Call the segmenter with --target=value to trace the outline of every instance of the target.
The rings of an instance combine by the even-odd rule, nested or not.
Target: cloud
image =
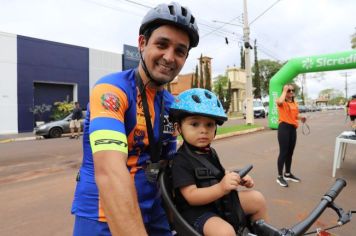
[[[147,6],[154,6],[163,0],[146,1],[102,0],[50,0],[46,1],[38,0],[25,1],[21,0],[15,0],[9,1],[1,0],[0,15],[0,31],[82,46],[113,52],[122,53],[123,44],[137,45],[138,29],[142,18],[148,10]],[[280,0],[255,0],[247,1],[249,22],[253,22],[250,28],[250,42],[257,38],[259,59],[268,59],[285,61],[291,58],[332,53],[351,50],[350,37],[355,31],[356,13],[355,15],[356,4],[355,0]],[[198,58],[202,54],[213,58],[212,63],[213,75],[224,74],[227,66],[240,65],[240,48],[243,31],[241,27],[232,25],[226,25],[219,30],[215,30],[223,24],[214,23],[213,20],[240,24],[243,11],[243,1],[229,0],[198,0],[194,1],[186,0],[180,0],[181,4],[189,7],[197,19],[202,37],[199,46],[191,51],[182,73],[193,72]],[[315,86],[308,86],[308,92],[315,95],[318,89],[325,89],[329,84],[324,81]],[[332,85],[340,87],[339,81],[330,79]],[[225,37],[229,38],[229,45],[225,44]],[[253,63],[253,50],[250,57]],[[350,85],[350,90],[356,88]],[[272,8],[265,12],[265,11],[274,4]]]

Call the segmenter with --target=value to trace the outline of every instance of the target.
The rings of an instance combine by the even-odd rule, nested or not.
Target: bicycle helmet
[[[171,4],[160,4],[156,7],[150,10],[144,17],[141,24],[139,31],[140,35],[144,34],[148,29],[154,28],[160,25],[170,24],[178,27],[182,29],[188,33],[190,40],[190,48],[197,46],[199,41],[199,34],[197,24],[195,18],[191,13],[189,9],[180,5],[181,4],[174,2],[169,3]]]
[[[356,99],[356,94],[352,95],[352,98],[355,99]]]
[[[190,89],[183,92],[178,95],[175,100],[170,109],[170,114],[175,120],[179,120],[186,116],[193,115],[199,115],[211,118],[215,120],[218,125],[222,125],[227,119],[227,117],[225,113],[221,103],[215,94],[205,89],[197,88],[193,88],[195,89]]]

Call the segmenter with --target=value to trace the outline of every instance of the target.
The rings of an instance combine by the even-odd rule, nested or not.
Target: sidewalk
[[[0,135],[0,144],[5,143],[17,141],[23,141],[36,140],[44,139],[44,137],[42,136],[37,136],[35,135],[31,132],[24,132],[26,133],[12,134],[8,134]],[[221,134],[222,135],[217,135],[214,140],[216,140],[233,136],[250,133],[266,129],[263,127],[257,127],[259,128],[254,128],[246,130],[233,132],[229,133]],[[62,134],[62,137],[67,137],[71,134],[69,133],[65,133],[67,134]]]
[[[26,133],[10,134],[0,134],[0,144],[5,143],[17,141],[22,141],[37,140],[44,139],[44,137],[42,136],[37,136],[31,132],[24,132]],[[62,134],[62,137],[67,137],[71,134],[69,133],[65,133],[67,134]]]

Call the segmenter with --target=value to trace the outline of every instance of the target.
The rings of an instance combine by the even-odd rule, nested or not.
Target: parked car
[[[303,113],[308,112],[308,108],[306,106],[302,105],[298,105],[299,113]]]
[[[256,118],[260,117],[265,118],[268,113],[266,111],[265,107],[263,105],[262,101],[259,99],[253,99],[253,107],[254,117]],[[244,119],[246,119],[246,107],[245,103],[246,103],[244,100],[244,104],[243,115]]]
[[[71,119],[72,114],[70,114],[61,120],[49,122],[35,127],[33,131],[34,135],[42,136],[46,138],[58,138],[62,136],[62,134],[66,133],[70,133],[70,129],[69,126]],[[85,117],[87,111],[83,111],[83,118]],[[84,121],[82,118],[81,122],[81,126],[83,129],[83,121]]]

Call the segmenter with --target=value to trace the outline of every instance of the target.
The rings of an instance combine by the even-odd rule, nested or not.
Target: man
[[[72,115],[70,123],[70,127],[71,133],[70,139],[78,138],[76,139],[78,139],[80,135],[81,127],[80,119],[82,119],[82,110],[80,107],[80,106],[79,102],[75,102],[75,106],[72,112]],[[76,136],[74,135],[75,131],[76,128],[77,130],[77,134]]]
[[[71,213],[76,215],[74,230],[74,235],[131,235],[153,235],[162,236],[171,234],[165,213],[161,205],[161,200],[157,186],[157,175],[160,161],[167,158],[176,151],[176,139],[173,135],[173,124],[168,120],[169,108],[173,101],[173,96],[164,90],[164,86],[175,78],[183,67],[189,52],[190,48],[197,46],[199,39],[197,24],[189,9],[181,6],[177,3],[161,4],[149,11],[143,19],[139,32],[138,46],[141,58],[138,69],[125,71],[107,76],[98,81],[92,91],[84,128],[83,142],[84,152],[83,163],[77,177],[77,187]]]
[[[347,108],[347,114],[349,115],[350,119],[350,127],[351,125],[352,129],[356,129],[355,121],[356,115],[356,94],[354,95],[352,95],[352,97],[350,101],[349,100],[346,106]]]

